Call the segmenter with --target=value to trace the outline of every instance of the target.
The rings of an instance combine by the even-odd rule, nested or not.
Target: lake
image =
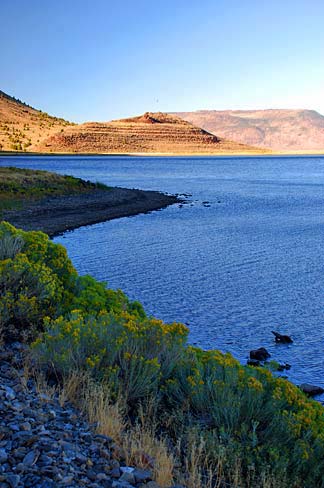
[[[244,363],[251,349],[263,346],[270,351],[274,360],[291,363],[289,378],[297,383],[309,382],[324,386],[324,157],[132,157],[34,157],[26,155],[17,157],[0,157],[0,164],[50,170],[112,185],[192,195],[182,207],[177,204],[164,210],[83,227],[53,239],[65,246],[77,270],[82,274],[90,274],[113,288],[121,288],[131,298],[142,302],[147,312],[166,321],[180,321],[189,325],[189,341],[206,349],[214,348],[230,352]],[[293,336],[294,343],[288,346],[275,344],[271,329]]]

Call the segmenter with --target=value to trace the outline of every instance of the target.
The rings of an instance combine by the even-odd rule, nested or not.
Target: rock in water
[[[304,383],[299,386],[299,388],[306,394],[312,397],[324,393],[324,389],[321,387],[305,383]]]
[[[250,353],[250,359],[253,359],[259,361],[264,361],[272,356],[270,354],[264,347],[262,347],[255,350],[251,350]]]
[[[259,367],[260,365],[260,361],[259,361],[255,359],[250,359],[247,361],[247,365],[255,367]]]
[[[287,335],[283,335],[275,331],[272,331],[275,337],[275,342],[278,343],[286,344],[293,343],[293,341],[291,337]]]
[[[291,365],[287,363],[282,363],[284,364],[278,364],[277,371],[281,372],[285,370],[289,370],[291,369]]]

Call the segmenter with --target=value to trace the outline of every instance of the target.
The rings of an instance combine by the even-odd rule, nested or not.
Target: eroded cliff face
[[[269,110],[225,111],[206,110],[191,112],[179,112],[174,114],[220,137],[246,144],[278,151],[308,151],[315,150],[319,151],[324,150],[324,117],[317,112],[312,110],[288,110],[273,109]]]
[[[149,113],[136,117],[117,120],[106,123],[91,122],[69,128],[63,132],[52,135],[41,143],[38,147],[39,151],[90,153],[136,153],[203,154],[213,154],[233,152],[242,153],[249,153],[259,151],[254,148],[238,143],[225,140],[185,121],[178,117],[158,112],[160,113]]]

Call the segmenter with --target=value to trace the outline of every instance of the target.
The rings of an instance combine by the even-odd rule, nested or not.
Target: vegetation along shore
[[[215,350],[205,351],[187,344],[188,329],[180,323],[167,324],[146,315],[140,303],[129,301],[122,291],[113,291],[89,276],[78,276],[62,245],[53,243],[46,234],[39,232],[24,232],[3,221],[0,225],[0,326],[3,345],[0,360],[0,408],[8,423],[2,424],[0,456],[1,467],[0,482],[5,487],[81,486],[125,488],[129,486],[155,488],[181,485],[189,488],[236,487],[285,488],[322,487],[324,470],[324,409],[321,404],[310,399],[298,388],[283,378],[278,378],[265,368],[243,366],[230,355]],[[89,426],[74,417],[82,414],[89,422]],[[39,412],[44,420],[44,426],[37,421]],[[70,402],[80,409],[81,414],[72,408]],[[16,364],[17,377],[10,365]],[[61,457],[71,468],[62,465]]]

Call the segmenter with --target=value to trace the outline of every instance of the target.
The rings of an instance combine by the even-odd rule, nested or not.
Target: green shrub
[[[324,408],[318,403],[310,400],[296,387],[285,379],[275,377],[267,370],[260,368],[243,367],[228,354],[224,355],[217,351],[204,351],[188,347],[184,357],[174,370],[176,375],[166,383],[165,402],[172,413],[173,419],[174,437],[181,432],[184,437],[192,436],[192,428],[199,429],[198,441],[203,438],[205,448],[204,457],[212,466],[218,463],[220,449],[227,451],[226,460],[232,463],[234,458],[239,458],[247,479],[247,469],[252,466],[259,481],[262,474],[271,472],[279,479],[288,477],[289,482],[288,486],[304,486],[301,481],[308,480],[309,486],[315,479],[318,484],[324,472]]]

